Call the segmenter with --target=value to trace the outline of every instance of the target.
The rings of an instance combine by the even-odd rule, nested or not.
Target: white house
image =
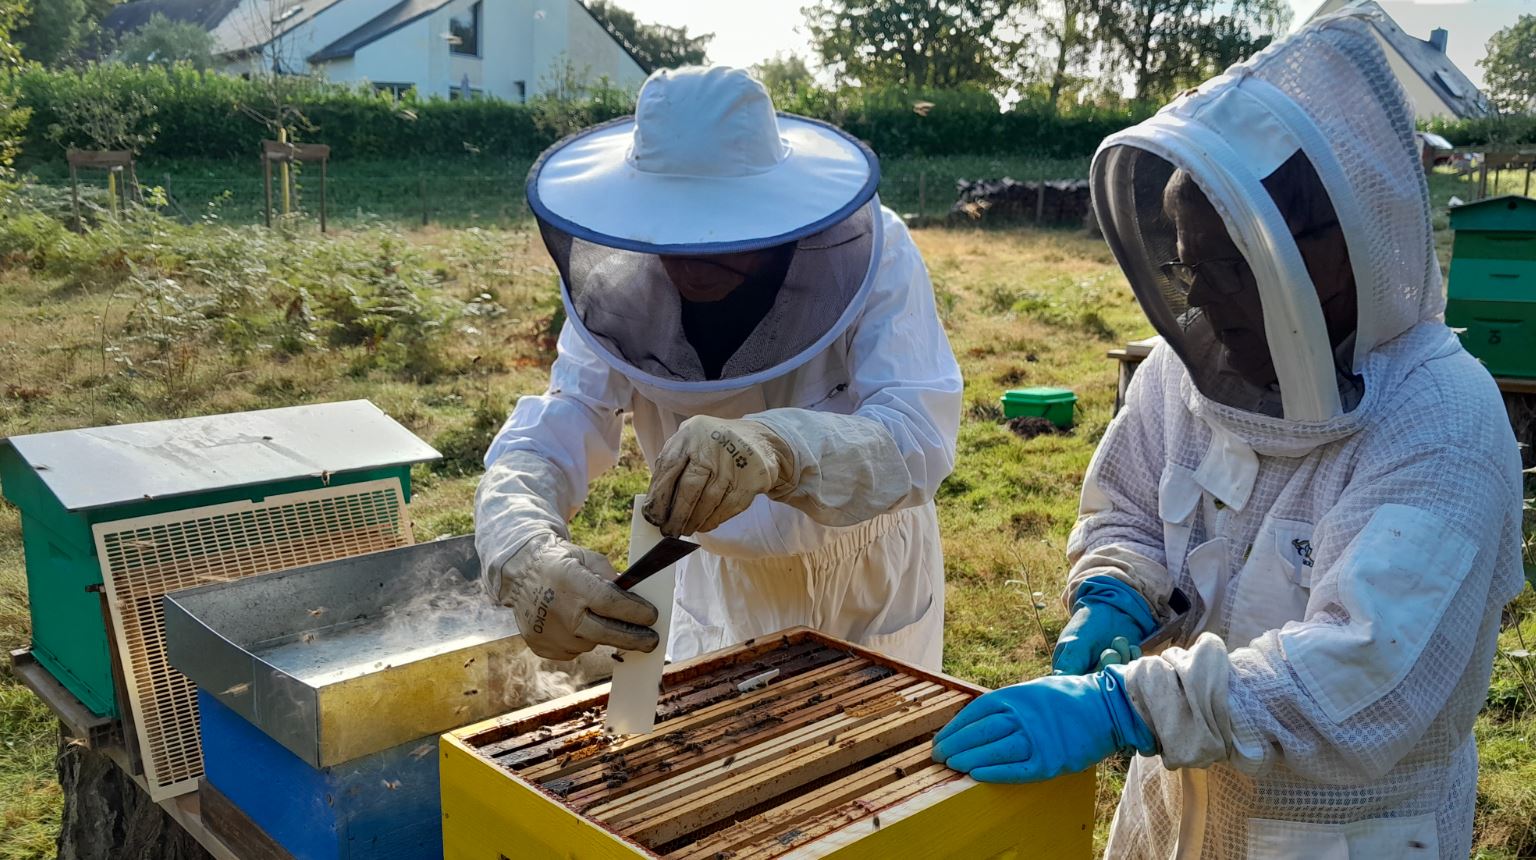
[[[519,102],[556,84],[569,68],[589,83],[605,78],[611,85],[633,90],[643,81],[648,71],[589,11],[580,0],[135,0],[112,9],[103,25],[121,34],[142,25],[154,13],[204,26],[214,37],[216,55],[224,71],[243,74],[259,69],[295,74],[316,73],[339,83],[366,83],[396,92],[415,87],[419,94],[453,98],[486,95]]]
[[[1390,65],[1414,106],[1418,119],[1465,119],[1486,116],[1493,112],[1493,108],[1478,88],[1446,54],[1450,34],[1446,29],[1437,27],[1429,32],[1426,40],[1407,34],[1376,0],[1325,0],[1313,15],[1315,19],[1350,7],[1369,11],[1377,40],[1381,43]],[[1457,5],[1445,5],[1447,16],[1475,14]]]

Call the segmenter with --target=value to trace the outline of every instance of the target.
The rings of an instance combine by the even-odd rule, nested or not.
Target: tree
[[[10,36],[26,12],[26,0],[0,0],[0,180],[10,180],[13,174],[11,166],[19,150],[19,142],[25,130],[30,114],[30,110],[18,106],[18,96],[11,75],[23,65],[22,55]]]
[[[1134,100],[1144,103],[1165,101],[1186,86],[1196,84],[1262,48],[1289,23],[1290,11],[1285,0],[1099,0],[1096,17],[1099,37],[1103,40],[1105,69],[1122,74],[1130,80]]]
[[[1522,112],[1536,111],[1536,15],[1522,15],[1514,24],[1495,33],[1487,44],[1488,56],[1478,63],[1484,68],[1485,81],[1490,97],[1502,110]]]
[[[1009,16],[1015,0],[821,0],[804,10],[813,47],[823,63],[836,69],[844,78],[862,85],[896,85],[909,88],[948,88],[967,83],[995,89],[1007,83],[1005,72],[1021,45],[1010,37]]]
[[[751,67],[751,72],[765,87],[774,98],[775,102],[792,100],[798,94],[814,86],[814,80],[810,71],[803,59],[795,54],[777,54],[773,57],[760,62]]]
[[[702,64],[707,61],[707,45],[715,36],[711,33],[690,37],[687,27],[675,27],[642,23],[630,12],[606,0],[588,0],[586,6],[597,21],[634,56],[647,73],[657,69]]]
[[[181,62],[189,63],[201,72],[212,65],[214,38],[206,29],[192,22],[174,21],[157,12],[143,26],[124,36],[119,46],[118,59],[131,65],[159,65],[168,67]]]
[[[1032,0],[1028,5],[1039,36],[1030,42],[1049,46],[1050,51],[1031,52],[1025,59],[1022,71],[1026,79],[1042,82],[1033,93],[1053,110],[1057,109],[1064,95],[1080,88],[1086,81],[1086,71],[1098,44],[1092,26],[1096,0]]]
[[[86,10],[84,0],[33,0],[24,22],[14,33],[23,57],[49,66],[58,65],[72,57],[80,42],[85,26],[84,21]]]

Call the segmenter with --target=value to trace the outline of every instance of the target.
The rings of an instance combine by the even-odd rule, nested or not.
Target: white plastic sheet
[[[675,563],[636,585],[631,591],[654,604],[659,612],[656,628],[660,644],[650,653],[622,652],[622,662],[615,663],[606,716],[606,729],[621,734],[649,733],[654,728],[656,706],[663,669],[673,607],[676,573]],[[634,498],[628,563],[633,564],[662,539],[661,532],[640,514],[646,497],[638,495]]]

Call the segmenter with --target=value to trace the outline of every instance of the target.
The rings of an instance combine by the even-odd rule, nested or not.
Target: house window
[[[461,87],[455,87],[449,90],[449,101],[457,101],[465,98],[465,90]],[[472,100],[478,99],[483,97],[483,90],[479,88],[469,88],[468,93],[468,98]]]
[[[482,11],[482,0],[477,0],[468,9],[461,13],[453,15],[449,21],[449,37],[450,52],[455,54],[480,56],[480,35]]]
[[[517,102],[526,102],[526,82],[521,80],[513,81],[513,89]]]
[[[379,82],[375,82],[373,85],[376,91],[382,93],[387,93],[396,100],[403,98],[408,93],[413,90],[415,85],[411,83]]]

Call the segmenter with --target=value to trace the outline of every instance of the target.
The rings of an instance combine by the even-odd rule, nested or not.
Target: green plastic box
[[[1455,233],[1448,281],[1447,324],[1462,331],[1461,340],[1466,349],[1483,362],[1493,376],[1536,378],[1536,199],[1503,195],[1456,207],[1450,211],[1450,222]]]
[[[1073,425],[1076,396],[1071,390],[1051,387],[1036,387],[1010,390],[1003,394],[1001,401],[1004,417],[1009,418],[1029,416],[1044,417],[1060,428],[1067,429]]]
[[[398,479],[404,500],[410,500],[410,464],[437,458],[437,453],[366,400],[226,415],[18,436],[0,441],[0,491],[20,512],[35,659],[92,712],[107,717],[121,716],[115,696],[107,626],[100,592],[104,582],[92,528],[99,523],[382,479]]]

